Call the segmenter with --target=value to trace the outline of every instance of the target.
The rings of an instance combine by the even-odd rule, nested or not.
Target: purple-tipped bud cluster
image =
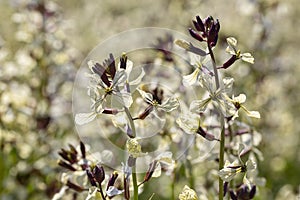
[[[254,184],[249,191],[249,189],[247,185],[244,184],[242,185],[238,188],[236,192],[235,192],[231,190],[230,192],[230,196],[232,200],[249,199],[249,200],[254,198],[254,197],[256,193],[256,187]]]
[[[115,60],[113,56],[113,54],[110,54],[108,59],[104,60],[105,61],[101,64],[97,63],[96,62],[92,68],[92,71],[100,76],[102,81],[109,87],[110,87],[112,83],[112,79],[114,78],[116,71]],[[126,65],[125,66],[126,68]]]
[[[69,167],[65,167],[67,165],[65,164],[71,165],[78,162],[78,158],[77,157],[78,153],[76,149],[73,145],[69,144],[69,150],[63,149],[63,148],[57,153],[63,158],[61,159],[64,159],[59,161],[59,165],[61,166],[69,169]],[[72,171],[74,171],[73,169]]]
[[[196,30],[189,28],[189,32],[192,37],[201,42],[204,41],[206,41],[209,46],[212,47],[216,45],[217,44],[219,29],[220,31],[220,25],[218,19],[214,20],[212,16],[208,16],[206,19],[202,20],[201,19],[199,16],[196,16],[196,20],[193,20],[193,24]]]

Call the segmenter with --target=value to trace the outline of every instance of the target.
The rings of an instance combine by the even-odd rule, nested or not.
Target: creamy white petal
[[[254,57],[249,53],[245,53],[241,54],[241,59],[246,62],[253,64],[254,64]]]
[[[111,197],[122,194],[124,190],[120,190],[113,186],[111,186],[106,190],[106,194],[110,197]]]
[[[189,110],[192,112],[196,113],[200,113],[205,111],[207,107],[211,100],[211,98],[207,98],[203,100],[195,100],[191,102]]]
[[[186,86],[190,86],[198,84],[196,83],[200,84],[200,82],[198,82],[199,78],[199,74],[200,70],[201,69],[197,68],[190,74],[185,76],[183,76],[183,84]]]
[[[153,95],[150,93],[144,91],[138,88],[137,89],[144,100],[149,103],[152,103],[153,99]]]
[[[179,106],[179,102],[177,98],[169,98],[160,105],[158,105],[158,109],[159,108],[166,112],[170,112],[177,108]]]
[[[114,87],[119,85],[125,82],[127,78],[127,74],[126,74],[125,70],[121,69],[121,70],[116,71],[116,73],[112,83],[112,86],[110,87]]]
[[[233,95],[233,101],[236,102],[241,103],[241,104],[245,102],[246,100],[246,95],[244,94],[240,94],[239,96],[235,97]]]

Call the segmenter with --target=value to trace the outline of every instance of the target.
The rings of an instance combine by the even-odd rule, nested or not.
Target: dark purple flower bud
[[[152,112],[154,107],[153,106],[152,104],[148,106],[143,113],[140,114],[137,119],[139,119],[143,120]]]
[[[127,59],[127,57],[125,53],[123,53],[120,59],[120,68],[122,69],[126,69]]]
[[[108,64],[109,74],[110,74],[112,79],[114,78],[116,71],[115,60],[113,56],[113,54],[108,55],[111,57],[108,59]]]
[[[231,189],[230,192],[229,191],[231,199],[234,200],[238,200],[237,197]]]
[[[130,192],[129,188],[130,184],[130,181],[129,176],[127,179],[125,175],[124,174],[124,198],[127,200],[131,199],[130,198]]]
[[[93,170],[93,175],[96,181],[98,182],[99,186],[101,186],[101,183],[104,181],[105,177],[105,172],[103,167],[101,166],[96,165]]]
[[[197,31],[201,31],[201,28],[197,22],[198,21],[192,20],[193,24]]]
[[[249,199],[249,191],[247,185],[244,184],[240,186],[237,191],[236,194],[239,200],[240,199]]]
[[[142,182],[146,182],[150,180],[157,166],[158,161],[156,160],[154,160],[154,161],[150,163],[149,167],[144,178],[144,181]]]
[[[227,69],[229,67],[237,60],[237,56],[236,55],[232,55],[222,66],[217,69]]]
[[[87,175],[90,182],[92,186],[96,186],[97,187],[96,181],[94,176],[93,175],[90,170],[86,170]]]
[[[69,179],[66,184],[69,188],[74,190],[78,192],[81,192],[85,190],[83,187],[71,182]]]
[[[77,156],[77,151],[75,147],[71,144],[68,144],[70,149],[70,153],[72,154],[76,154]]]
[[[253,199],[256,193],[256,185],[252,186],[252,187],[249,194],[249,198],[252,199]]]
[[[199,27],[199,30],[197,31],[205,32],[205,28],[203,23],[200,17],[201,16],[196,16],[197,23]]]
[[[92,67],[92,71],[100,76],[102,81],[103,81],[109,88],[111,84],[107,76],[105,68],[98,63],[94,63],[96,64]]]
[[[130,167],[132,167],[136,165],[136,158],[135,158],[131,156],[129,156],[127,161],[127,165]]]
[[[219,141],[219,139],[215,138],[215,136],[214,135],[207,132],[201,127],[199,125],[198,131],[197,129],[197,133],[209,141],[211,141],[215,140]]]
[[[200,35],[195,31],[192,29],[190,28],[188,29],[191,36],[197,40],[201,42],[204,41],[203,37]]]
[[[81,141],[80,142],[80,148],[83,160],[84,159],[86,158],[86,152],[84,143]]]
[[[115,182],[116,181],[118,176],[118,172],[116,171],[114,171],[111,175],[110,179],[109,179],[106,190],[109,190],[107,189],[111,186],[114,186]]]
[[[105,114],[109,114],[116,115],[119,111],[117,109],[107,108],[105,109],[104,109],[102,113]]]
[[[209,30],[208,35],[208,40],[207,40],[209,45],[212,47],[216,45],[218,38],[218,33],[219,31],[216,24],[214,22]]]
[[[220,24],[218,19],[216,19],[215,26],[215,31],[218,32],[219,32],[220,28]]]
[[[58,154],[65,160],[69,162],[71,164],[76,163],[78,161],[77,158],[77,151],[71,150],[68,151],[64,149],[61,149],[61,150]]]
[[[214,22],[214,20],[212,16],[208,16],[204,21],[204,25],[206,28],[206,30],[209,30]]]
[[[71,165],[61,160],[59,160],[58,165],[67,169],[71,170],[72,171],[76,171],[76,169]]]
[[[224,182],[223,188],[224,188],[223,192],[223,196],[225,196],[227,192],[228,188],[228,183],[230,182]]]
[[[69,159],[70,161],[68,154],[68,153],[65,149],[61,149],[61,151],[57,153],[62,157],[62,158],[70,162]]]

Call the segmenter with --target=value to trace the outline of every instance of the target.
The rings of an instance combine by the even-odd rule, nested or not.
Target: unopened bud
[[[106,189],[107,191],[110,186],[114,186],[116,180],[118,176],[118,172],[116,171],[115,171],[112,173],[107,185],[107,189]]]
[[[92,173],[88,170],[86,170],[87,175],[90,182],[92,186],[98,187],[97,186],[95,179],[95,178]]]
[[[105,178],[105,172],[102,166],[100,166],[96,165],[93,170],[93,175],[96,181],[97,181],[99,185],[99,187],[104,180]]]

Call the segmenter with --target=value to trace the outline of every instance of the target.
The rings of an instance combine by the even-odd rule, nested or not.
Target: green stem
[[[175,200],[175,185],[176,175],[174,172],[173,175],[172,179],[173,179],[171,183],[171,200]]]
[[[134,122],[129,110],[127,107],[124,107],[124,109],[129,121],[131,129],[132,129],[132,136],[135,137],[136,137],[136,132]]]
[[[225,132],[224,121],[224,117],[222,116],[221,124],[222,128],[220,141],[219,158],[219,170],[221,170],[223,168],[224,164],[224,157],[225,141]],[[223,185],[223,181],[219,176],[219,200],[223,200],[223,196],[224,190]]]
[[[224,158],[225,140],[225,120],[223,115],[220,111],[221,135],[220,140],[219,159],[219,170],[221,170],[223,168],[224,164]],[[207,43],[208,48],[210,56],[212,61],[214,73],[215,79],[216,89],[217,91],[220,87],[220,84],[219,79],[218,72],[214,55],[210,45]],[[223,181],[219,176],[219,200],[223,200],[223,196],[224,190]]]
[[[213,67],[215,80],[216,85],[216,89],[217,89],[221,86],[220,85],[219,79],[218,72],[215,59],[213,52],[209,44],[207,44],[210,56],[212,60]]]
[[[133,181],[134,195],[134,200],[138,200],[138,187],[136,173],[136,168],[135,164],[132,168],[132,177]]]
[[[134,192],[134,200],[138,200],[138,188],[136,172],[136,162],[132,168],[132,176]],[[129,109],[126,107],[124,107],[124,109],[129,121],[131,129],[132,129],[132,137],[136,137],[136,131],[134,122],[131,114],[130,113]]]

